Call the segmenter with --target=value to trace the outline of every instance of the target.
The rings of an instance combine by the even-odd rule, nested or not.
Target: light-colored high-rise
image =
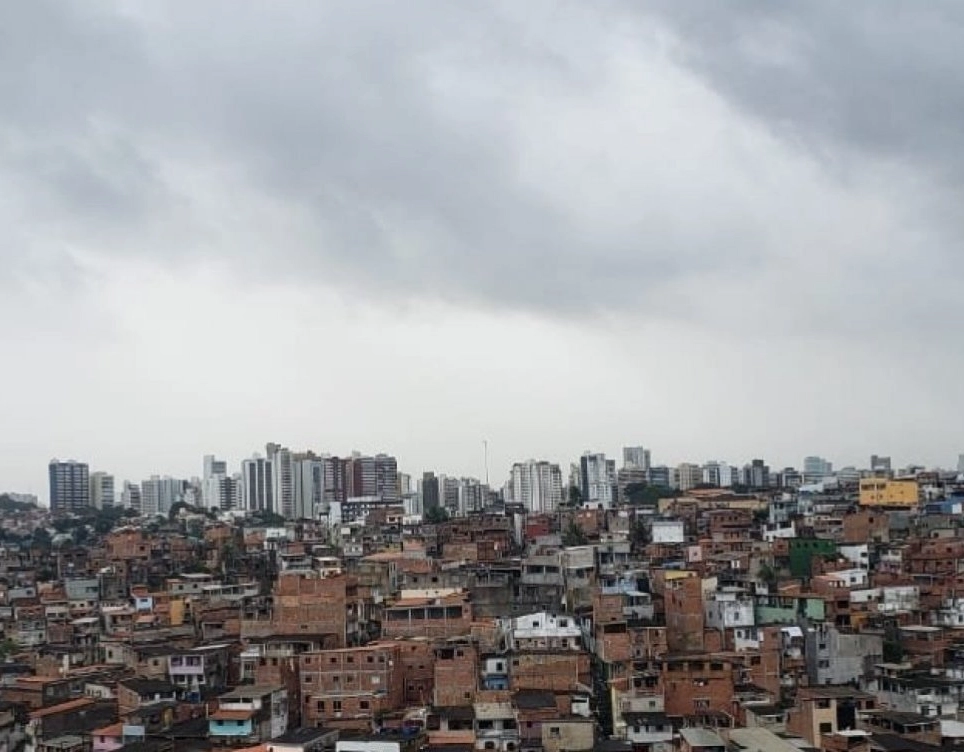
[[[458,511],[460,516],[468,515],[472,513],[481,512],[485,507],[488,495],[488,486],[483,483],[478,479],[474,478],[459,478],[458,495]]]
[[[115,487],[113,475],[100,471],[92,473],[89,477],[90,489],[90,501],[92,506],[98,509],[105,509],[113,507],[115,503]]]
[[[327,513],[328,505],[325,499],[325,491],[326,485],[325,472],[326,464],[323,459],[311,453],[295,455],[293,468],[295,516],[300,519],[314,519],[323,514]]]
[[[832,463],[821,457],[817,456],[809,456],[804,458],[802,476],[803,483],[808,484],[817,483],[832,475]]]
[[[290,520],[300,517],[296,508],[295,495],[295,471],[293,453],[287,448],[274,443],[269,443],[266,447],[267,460],[273,465],[274,493],[274,506],[272,510]]]
[[[213,455],[205,455],[203,462],[203,473],[201,481],[201,502],[204,507],[210,509],[229,509],[233,506],[225,506],[225,502],[230,504],[231,491],[233,484],[224,482],[228,479],[227,470],[227,462],[219,460]]]
[[[701,484],[703,480],[703,468],[693,463],[682,463],[677,466],[676,470],[677,486],[680,490],[685,491],[692,489]]]
[[[167,476],[162,477],[155,475],[141,482],[141,515],[167,515],[173,505],[179,501],[183,500],[185,481]]]
[[[623,467],[626,468],[643,470],[644,471],[649,469],[651,461],[651,451],[641,446],[623,447]]]
[[[579,474],[583,505],[594,508],[608,508],[613,505],[616,489],[616,480],[615,461],[607,459],[605,454],[587,451],[580,457]]]
[[[555,511],[563,500],[562,477],[559,465],[544,461],[529,460],[525,462],[517,462],[512,466],[509,483],[506,488],[508,502],[520,504],[530,511],[537,513],[546,513]]]

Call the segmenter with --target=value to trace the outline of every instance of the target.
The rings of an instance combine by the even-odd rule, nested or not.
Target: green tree
[[[669,498],[675,498],[679,495],[676,490],[659,486],[654,486],[643,483],[631,483],[626,486],[625,493],[626,498],[629,504],[636,506],[656,506],[660,499]]]
[[[562,540],[564,547],[585,545],[589,542],[585,533],[579,525],[574,520],[570,520],[567,527],[563,533]]]
[[[650,537],[648,528],[642,520],[637,519],[633,523],[629,532],[629,537],[631,545],[637,550],[641,549],[647,545],[650,541]]]
[[[46,528],[40,527],[34,530],[32,537],[33,545],[44,550],[50,550],[52,543],[52,539],[50,534]]]
[[[581,489],[576,485],[570,485],[568,488],[568,504],[573,507],[577,507],[581,505],[583,499]]]
[[[883,660],[887,663],[902,663],[904,656],[904,650],[902,644],[896,640],[885,640],[883,643]]]
[[[281,526],[285,525],[286,521],[282,515],[266,510],[260,510],[254,514],[255,518],[264,524],[270,526]]]
[[[775,589],[778,583],[778,573],[768,564],[764,563],[759,567],[758,574],[760,581],[767,585],[769,591],[771,591]]]
[[[16,651],[18,647],[16,643],[9,638],[4,638],[0,643],[0,661],[6,661],[9,656]]]
[[[448,512],[443,506],[435,506],[428,509],[424,514],[423,521],[429,524],[437,524],[445,522],[450,518]]]

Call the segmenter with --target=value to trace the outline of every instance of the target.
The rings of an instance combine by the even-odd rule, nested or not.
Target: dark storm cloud
[[[713,87],[784,136],[832,158],[841,144],[861,155],[899,160],[916,169],[923,167],[959,185],[964,178],[964,24],[964,6],[952,0],[899,0],[885,4],[861,0],[843,3],[821,0],[799,3],[768,2],[764,0],[674,2],[659,0],[641,5],[645,12],[671,25],[680,40],[679,59],[710,81]]]
[[[617,185],[638,149],[662,150],[665,165],[686,156],[687,142],[648,143],[646,130],[624,129],[622,141],[607,141],[605,111],[592,113],[573,145],[582,162],[552,139],[585,109],[608,107],[619,118],[620,98],[593,98],[636,60],[612,57],[653,44],[644,22],[654,17],[677,33],[684,63],[773,131],[834,163],[846,148],[858,162],[883,155],[942,173],[955,173],[962,150],[942,160],[959,138],[953,120],[961,105],[953,45],[961,36],[949,9],[907,2],[887,15],[868,5],[775,4],[651,3],[641,15],[636,4],[386,2],[137,4],[37,2],[5,4],[0,13],[0,158],[2,191],[14,194],[25,218],[44,224],[48,244],[78,243],[99,250],[164,257],[213,256],[298,279],[354,284],[388,295],[432,294],[470,302],[564,312],[658,305],[659,293],[698,279],[717,285],[735,283],[785,260],[764,239],[768,206],[727,205],[723,194],[709,208],[698,192],[721,167],[712,159],[692,175],[693,197],[684,186],[673,195],[642,171],[630,187]],[[170,164],[226,171],[203,185],[225,195],[221,213],[213,217]],[[247,243],[236,241],[251,229],[247,208],[259,198],[297,214],[297,229],[280,220]],[[533,146],[531,116],[558,111],[541,138],[558,152],[525,180]],[[228,243],[212,227],[237,229]]]

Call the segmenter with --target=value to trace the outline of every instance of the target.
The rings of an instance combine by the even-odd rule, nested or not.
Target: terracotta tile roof
[[[237,721],[248,720],[255,714],[255,710],[219,710],[209,716],[210,719],[217,720],[226,720]]]
[[[79,698],[74,700],[43,708],[31,712],[30,719],[34,720],[48,716],[80,709],[94,704],[94,700],[90,698]]]

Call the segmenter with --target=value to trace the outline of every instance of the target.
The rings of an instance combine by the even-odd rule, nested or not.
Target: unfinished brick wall
[[[479,684],[479,660],[476,648],[469,644],[456,644],[435,649],[434,678],[434,706],[445,707],[470,705],[476,701]]]

